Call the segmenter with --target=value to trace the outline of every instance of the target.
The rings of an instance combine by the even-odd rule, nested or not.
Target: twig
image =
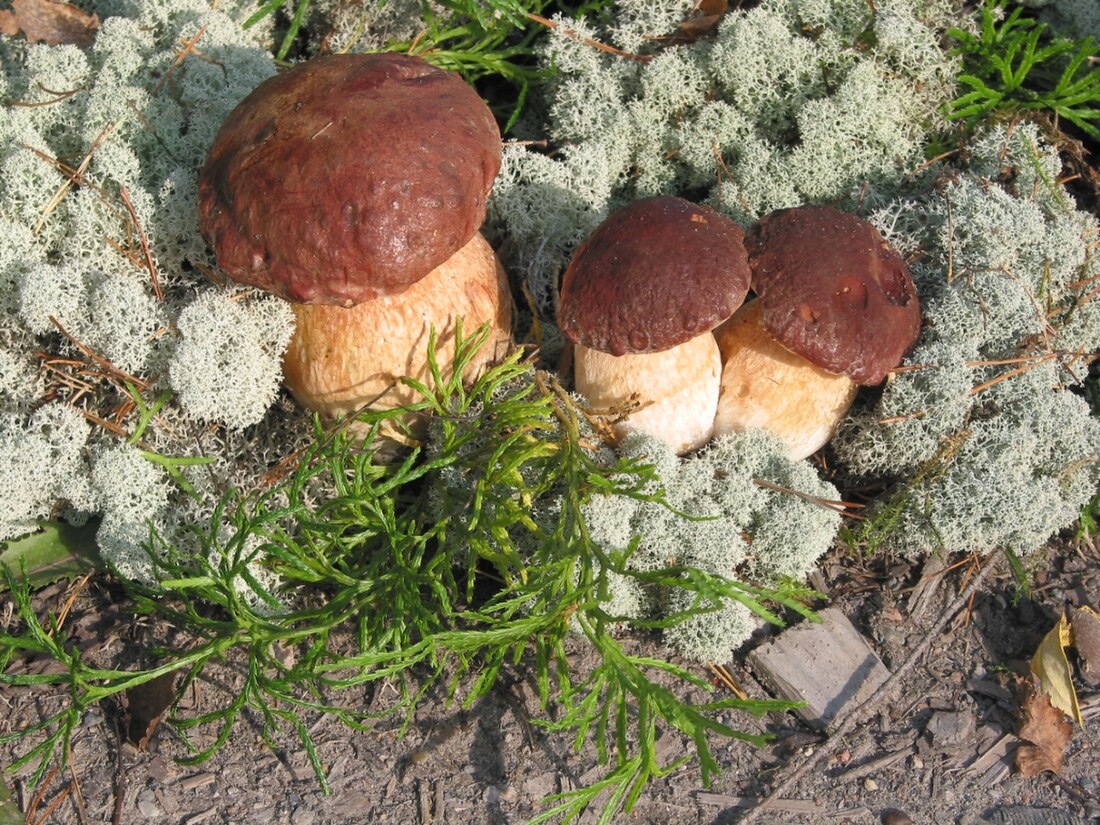
[[[746,812],[738,822],[745,823],[753,822],[776,801],[792,790],[801,779],[835,750],[847,735],[871,712],[877,709],[899,685],[902,679],[922,657],[952,617],[965,607],[1002,556],[1004,551],[997,549],[991,556],[985,567],[978,572],[963,592],[953,601],[902,664],[865,702],[846,714],[825,743],[818,747],[812,756],[798,766],[773,788],[770,793],[754,807]]]

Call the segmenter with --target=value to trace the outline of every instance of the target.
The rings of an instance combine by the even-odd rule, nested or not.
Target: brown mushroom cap
[[[807,206],[773,212],[752,226],[746,236],[754,288],[763,306],[763,324],[778,342],[828,372],[847,374],[855,383],[866,385],[880,384],[918,338],[921,322],[919,301],[906,263],[871,224],[854,215],[825,206]]]
[[[751,278],[741,228],[708,206],[694,204],[677,197],[656,197],[633,202],[610,215],[576,251],[563,279],[558,318],[563,332],[574,342],[616,356],[664,351],[716,327],[742,304]]]
[[[499,170],[501,145],[497,122],[476,92],[457,76],[433,67],[418,58],[393,54],[331,56],[310,60],[262,83],[236,107],[219,130],[199,178],[200,228],[223,269],[234,279],[297,302],[349,305],[403,291],[463,247],[478,230],[485,216],[486,197]]]

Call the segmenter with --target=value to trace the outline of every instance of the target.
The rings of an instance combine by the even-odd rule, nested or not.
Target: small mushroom
[[[715,332],[723,360],[722,386],[714,428],[715,435],[761,426],[783,437],[796,460],[811,455],[828,441],[854,399],[858,385],[879,385],[916,341],[921,325],[919,301],[906,263],[869,222],[830,207],[807,206],[773,212],[751,227],[745,238],[756,297]]]
[[[563,333],[574,343],[574,386],[596,409],[628,413],[614,424],[619,438],[637,430],[657,437],[682,454],[703,445],[710,437],[718,397],[721,362],[712,330],[742,304],[750,277],[741,228],[710,208],[670,196],[639,200],[611,214],[576,251],[563,277],[558,316]]]
[[[199,177],[200,230],[230,278],[293,301],[297,327],[284,361],[285,383],[302,405],[330,416],[347,414],[370,402],[373,407],[390,408],[413,401],[411,392],[396,380],[405,375],[427,380],[426,348],[431,327],[436,328],[438,361],[445,367],[453,356],[456,322],[462,317],[467,334],[489,321],[493,333],[470,369],[479,370],[509,342],[511,305],[504,271],[478,231],[485,217],[486,199],[500,166],[501,137],[494,118],[476,92],[459,78],[410,56],[379,54],[330,56],[307,61],[262,83],[233,110],[216,136]]]

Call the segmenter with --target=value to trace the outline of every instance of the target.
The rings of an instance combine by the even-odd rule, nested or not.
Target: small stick
[[[998,548],[991,556],[985,567],[981,569],[962,593],[953,601],[902,664],[871,696],[868,700],[848,713],[830,735],[829,739],[815,750],[814,754],[773,787],[772,791],[740,819],[741,823],[753,822],[776,801],[791,791],[798,782],[827,756],[839,746],[845,736],[872,711],[882,704],[899,685],[902,678],[914,667],[953,616],[966,606],[980,587],[991,570],[995,568],[1002,553]]]

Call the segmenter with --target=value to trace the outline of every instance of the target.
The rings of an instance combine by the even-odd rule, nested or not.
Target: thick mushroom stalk
[[[719,378],[722,366],[718,347],[712,335],[704,334],[690,339],[683,344],[656,353],[615,356],[577,344],[574,349],[574,368],[575,388],[599,413],[622,418],[613,425],[620,439],[633,432],[643,432],[664,441],[680,454],[700,447],[710,439],[719,395]]]
[[[767,429],[787,442],[793,460],[805,458],[824,446],[832,437],[855,397],[858,387],[847,375],[827,372],[781,345],[763,327],[761,302],[754,300],[749,302],[715,331],[722,362],[721,390],[713,428],[715,434],[739,432],[752,428]]]
[[[921,323],[918,297],[906,264],[871,224],[853,215],[829,207],[807,206],[770,213],[751,228],[745,237],[756,299],[717,333],[723,359],[722,387],[714,429],[716,435],[752,427],[769,429],[785,438],[795,459],[807,457],[828,441],[854,398],[856,385],[879,385],[918,338]]]
[[[466,367],[465,378],[471,379],[506,353],[511,341],[511,302],[500,298],[509,294],[506,274],[488,243],[479,232],[456,254],[400,294],[381,297],[346,308],[324,304],[293,304],[297,326],[283,361],[285,384],[302,406],[336,419],[351,414],[368,404],[373,409],[393,409],[419,400],[415,391],[398,380],[405,375],[431,386],[427,355],[431,329],[436,331],[435,353],[445,377],[454,357],[456,325],[461,318],[464,336],[472,336],[482,324],[489,324],[489,337]],[[424,423],[419,417],[409,417],[407,422],[415,435],[423,435]]]
[[[740,306],[748,289],[749,271],[741,227],[713,210],[672,196],[639,200],[611,214],[576,251],[563,279],[558,314],[563,333],[575,343],[575,387],[597,409],[615,408],[613,426],[620,437],[639,430],[661,439],[683,454],[708,442],[717,404],[720,361],[712,330]]]

